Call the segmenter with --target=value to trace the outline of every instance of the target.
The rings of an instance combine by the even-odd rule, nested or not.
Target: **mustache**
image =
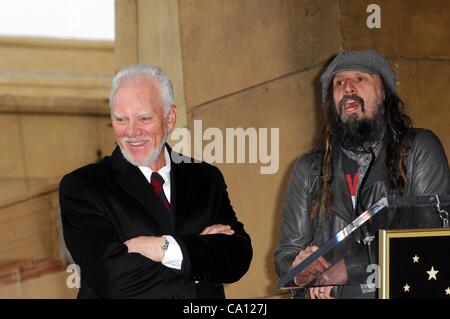
[[[344,107],[348,100],[353,100],[359,103],[361,107],[362,112],[364,113],[365,111],[364,100],[360,97],[356,95],[346,95],[348,96],[344,96],[338,104],[339,116],[340,114],[341,116],[343,107]]]

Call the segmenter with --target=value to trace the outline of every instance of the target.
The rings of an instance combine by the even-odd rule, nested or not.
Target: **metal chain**
[[[444,208],[443,210],[440,206],[439,196],[437,195],[435,195],[437,203],[437,209],[439,213],[439,217],[441,218],[443,223],[443,227],[445,228],[449,227],[448,214],[448,213]]]

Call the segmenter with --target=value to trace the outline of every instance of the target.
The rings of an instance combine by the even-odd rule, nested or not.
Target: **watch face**
[[[164,237],[165,241],[163,245],[161,246],[161,250],[165,253],[167,251],[169,244],[169,240],[168,242],[167,238]]]

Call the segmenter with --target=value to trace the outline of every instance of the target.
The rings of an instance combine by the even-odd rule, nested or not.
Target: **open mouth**
[[[358,96],[356,95],[353,95],[349,96],[344,96],[339,103],[339,106],[340,114],[345,113],[351,113],[356,112],[360,107],[362,112],[365,112],[364,105],[364,100]]]
[[[352,99],[349,99],[345,104],[343,108],[343,111],[346,113],[355,112],[360,106],[359,102],[356,101]]]

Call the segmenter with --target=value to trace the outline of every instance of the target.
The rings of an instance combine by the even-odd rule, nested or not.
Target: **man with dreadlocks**
[[[450,179],[447,159],[440,141],[431,131],[423,129],[413,129],[410,118],[402,112],[403,104],[396,91],[395,75],[387,61],[374,50],[342,52],[335,57],[321,76],[323,107],[325,119],[322,147],[300,157],[290,177],[285,198],[279,245],[275,253],[276,272],[281,276],[297,265],[378,199],[385,196],[418,196],[450,193]],[[368,251],[364,235],[376,236],[378,229],[417,228],[439,227],[441,222],[435,207],[416,209],[391,209],[383,211],[365,224],[365,231],[356,231],[329,254],[318,259],[295,277],[294,283],[301,286],[311,283],[331,285],[304,289],[294,289],[294,296],[324,299],[331,298],[375,298],[375,290],[363,284],[370,273],[366,273],[367,265],[377,262],[376,258],[375,239]]]

